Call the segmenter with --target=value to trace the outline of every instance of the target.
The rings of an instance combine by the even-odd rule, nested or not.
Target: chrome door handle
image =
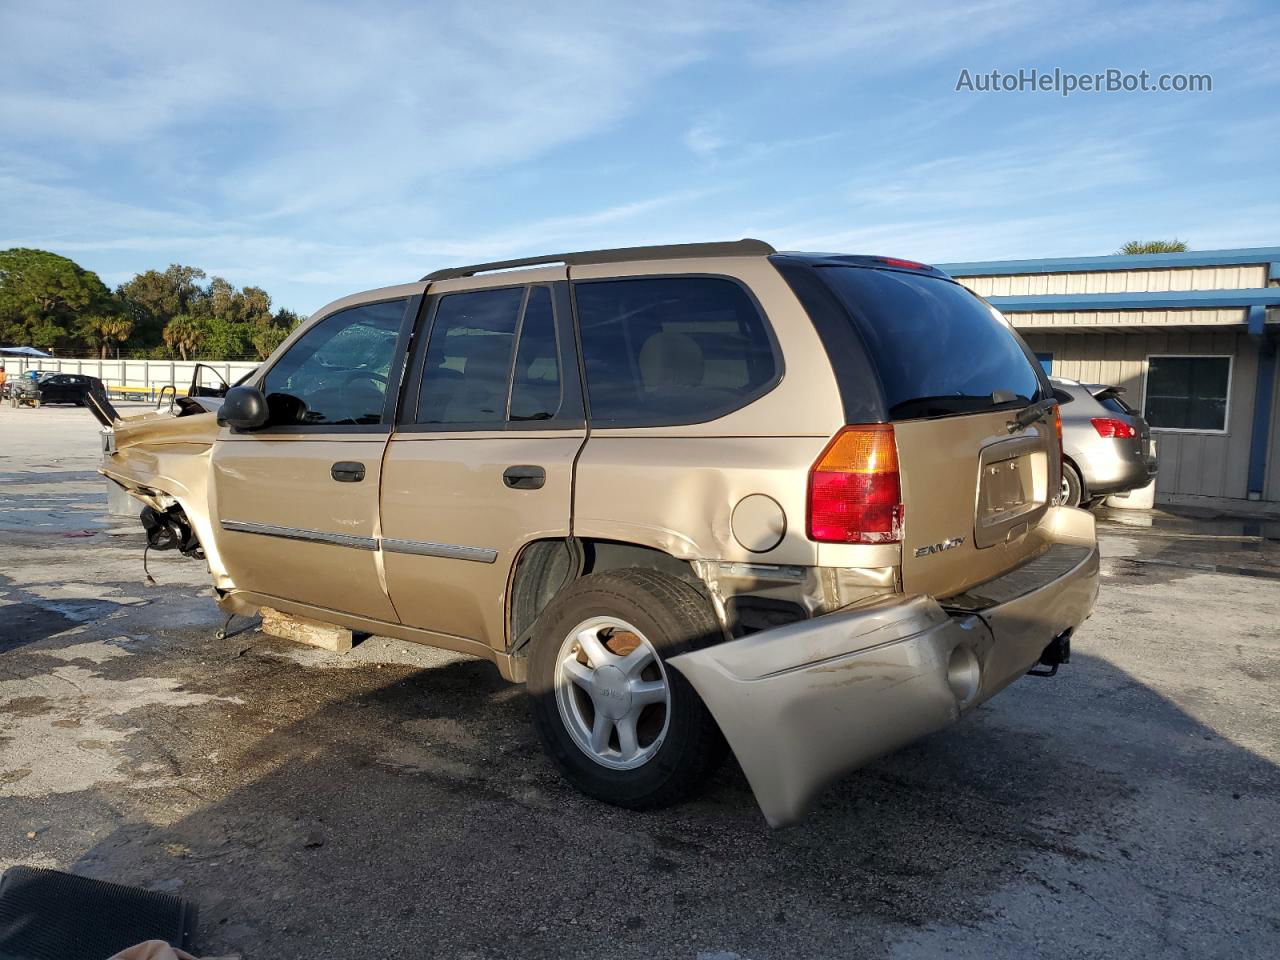
[[[543,467],[532,465],[514,465],[506,469],[503,474],[503,480],[506,486],[513,489],[539,489],[544,486],[547,476]]]
[[[365,477],[366,469],[364,463],[351,461],[340,461],[331,466],[331,475],[334,480],[340,482],[361,482]]]

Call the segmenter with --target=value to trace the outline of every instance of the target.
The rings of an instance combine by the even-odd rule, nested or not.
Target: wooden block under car
[[[263,607],[260,611],[262,632],[275,637],[286,639],[341,653],[349,652],[353,645],[352,630]]]

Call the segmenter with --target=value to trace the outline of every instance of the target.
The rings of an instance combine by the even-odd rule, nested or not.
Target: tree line
[[[12,346],[30,345],[56,354],[69,355],[84,352],[103,359],[117,355],[163,359],[199,359],[266,358],[301,319],[293,310],[273,309],[269,293],[250,285],[239,289],[218,275],[210,278],[199,268],[174,264],[163,270],[146,270],[112,290],[93,272],[60,255],[41,250],[18,248],[0,251],[0,343]]]

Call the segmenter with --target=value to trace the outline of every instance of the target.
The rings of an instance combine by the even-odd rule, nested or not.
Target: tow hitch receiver
[[[1070,641],[1072,630],[1068,629],[1051,640],[1042,653],[1037,666],[1028,671],[1028,675],[1040,677],[1051,677],[1055,676],[1060,665],[1070,661]],[[1049,669],[1040,669],[1045,666]]]

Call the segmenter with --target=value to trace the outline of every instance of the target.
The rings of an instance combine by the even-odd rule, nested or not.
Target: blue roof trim
[[[1280,260],[1280,247],[1267,247],[1198,251],[1168,254],[1127,255],[946,263],[933,265],[953,276],[989,276],[1134,270],[1139,269],[1160,269],[1251,264],[1271,264],[1271,277],[1277,278],[1276,268]]]
[[[1266,307],[1280,305],[1280,287],[1236,290],[1205,290],[1158,292],[1019,296],[994,296],[985,298],[1004,313],[1123,310],[1197,309]]]

